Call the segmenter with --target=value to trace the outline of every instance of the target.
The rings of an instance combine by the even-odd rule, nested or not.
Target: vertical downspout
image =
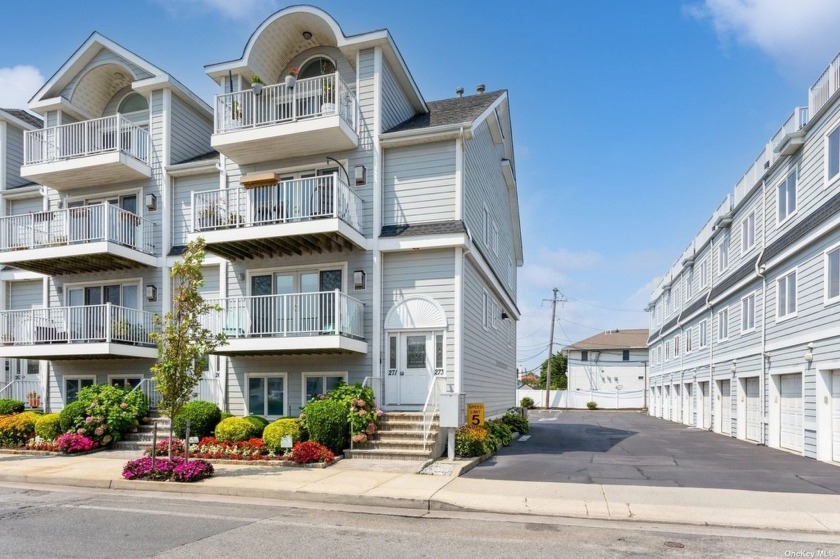
[[[766,302],[766,288],[767,280],[761,263],[766,247],[766,180],[762,180],[762,242],[761,251],[756,260],[755,266],[757,275],[762,278],[762,328],[760,354],[761,366],[760,395],[759,393],[760,405],[761,429],[760,444],[766,445],[766,422],[767,424],[765,398],[766,390],[765,385],[767,374],[767,361],[765,357],[766,345],[766,327],[767,323]]]
[[[710,430],[714,431],[714,424],[717,418],[713,416],[715,387],[714,382],[714,344],[715,336],[713,335],[714,325],[712,304],[710,303],[711,295],[714,284],[713,280],[714,276],[713,269],[715,240],[712,237],[710,250],[709,275],[709,290],[706,297],[706,306],[709,311],[709,316],[707,324],[707,340],[709,347],[709,394],[710,392],[709,405]]]

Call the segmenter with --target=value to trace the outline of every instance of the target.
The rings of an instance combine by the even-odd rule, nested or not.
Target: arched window
[[[336,71],[336,67],[334,62],[328,58],[319,56],[311,59],[304,64],[299,73],[298,79],[312,78],[325,75],[334,74]]]
[[[147,100],[141,95],[137,93],[129,93],[121,102],[117,111],[124,114],[142,111],[147,111],[149,108]]]

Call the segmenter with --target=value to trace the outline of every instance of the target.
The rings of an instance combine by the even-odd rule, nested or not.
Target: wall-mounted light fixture
[[[146,208],[150,211],[155,211],[157,208],[157,198],[155,194],[150,193],[145,195],[145,204]]]
[[[501,319],[504,320],[508,319],[510,318],[508,314],[507,313],[503,311],[501,314]]]
[[[312,38],[313,34],[309,31],[303,31],[302,34],[303,38],[308,41],[309,40]]]
[[[814,344],[810,342],[807,346],[807,350],[804,356],[804,360],[808,363],[810,364],[813,360],[813,352]]]
[[[63,286],[61,285],[56,285],[55,287],[57,295],[61,296],[63,293]]]
[[[148,301],[152,302],[157,300],[157,289],[155,285],[146,285],[145,290],[145,296]]]
[[[735,374],[736,376],[737,368],[737,361],[733,359],[731,365],[730,370],[734,378]]]
[[[357,270],[353,272],[353,281],[355,290],[364,290],[366,285],[366,279],[365,272],[361,270]]]
[[[245,279],[245,273],[243,272],[239,272],[238,276],[240,281],[244,281]]]
[[[366,170],[365,166],[361,165],[356,165],[354,168],[354,175],[355,183],[357,186],[366,184]]]

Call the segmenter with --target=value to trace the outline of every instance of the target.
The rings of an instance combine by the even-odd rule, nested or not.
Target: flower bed
[[[146,457],[127,462],[123,470],[123,478],[131,480],[173,481],[189,483],[201,480],[213,475],[214,471],[212,464],[202,459],[186,461],[182,458],[176,456],[171,460],[164,458],[156,458],[153,463],[152,457]]]
[[[262,439],[252,439],[245,441],[232,442],[220,441],[213,437],[204,437],[196,444],[189,445],[190,459],[194,458],[208,460],[231,462],[279,462],[302,465],[322,464],[327,465],[333,463],[336,459],[331,451],[319,443],[314,442],[296,443],[288,454],[276,454],[268,450]],[[184,453],[184,442],[179,439],[173,439],[173,456],[182,457]],[[157,444],[156,456],[168,456],[169,440],[165,439]],[[145,451],[145,455],[151,455],[151,447]]]

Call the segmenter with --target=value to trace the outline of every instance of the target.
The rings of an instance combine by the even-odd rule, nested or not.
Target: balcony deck
[[[344,182],[337,172],[329,175],[286,181],[250,188],[243,187],[192,193],[192,232],[188,236],[190,240],[200,236],[205,239],[208,251],[232,260],[279,255],[296,255],[351,250],[355,247],[364,248],[367,244],[361,231],[362,209],[362,198]]]
[[[216,333],[226,333],[228,344],[217,349],[216,354],[227,355],[325,354],[330,353],[367,353],[368,348],[363,329],[364,304],[357,300],[337,290],[335,291],[227,298],[214,301],[221,308],[205,318],[205,327]]]
[[[151,177],[150,146],[148,131],[118,114],[113,116],[25,132],[24,164],[21,168],[21,174],[28,179],[59,191],[66,191],[92,186],[117,183]]]
[[[357,102],[352,91],[337,74],[299,80],[291,88],[283,84],[263,86],[258,96],[252,89],[215,96],[215,131],[211,140],[212,147],[239,164],[247,164],[312,154],[337,152],[357,148],[359,141],[356,125]]]
[[[154,253],[154,223],[110,204],[93,205],[4,217],[0,218],[0,263],[22,269],[50,275],[58,275],[70,273],[100,272],[158,265],[158,260]]]
[[[107,304],[102,305],[55,307],[17,311],[0,311],[0,358],[50,359],[143,358],[153,359],[157,357],[157,347],[149,335],[155,328],[153,313]]]

